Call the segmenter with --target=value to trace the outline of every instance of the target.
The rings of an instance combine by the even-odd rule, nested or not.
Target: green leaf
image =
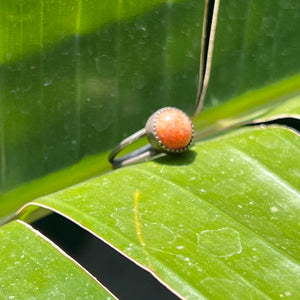
[[[298,95],[293,97],[287,101],[275,107],[262,116],[260,117],[266,120],[288,117],[298,119],[300,118],[300,95]]]
[[[98,2],[92,0],[84,1],[70,1],[66,0],[55,3],[45,3],[39,0],[34,0],[29,3],[25,3],[18,1],[6,1],[2,1],[1,18],[2,22],[9,25],[1,27],[1,36],[4,42],[0,58],[0,63],[7,64],[31,55],[35,52],[43,50],[42,46],[47,47],[61,42],[71,36],[78,34],[86,34],[94,31],[110,23],[117,21],[123,21],[139,15],[143,15],[165,3],[165,0],[160,0],[142,1],[137,4],[135,1],[127,1],[126,6],[115,1],[103,0],[100,6]],[[55,16],[57,22],[48,23]],[[172,0],[173,4],[181,0]],[[30,37],[29,39],[24,39],[24,35]],[[44,38],[46,42],[44,46],[43,42]],[[35,10],[35,14],[31,13]]]
[[[69,257],[60,249],[35,230],[30,226],[20,221],[14,221],[0,228],[0,237],[1,241],[0,250],[0,297],[3,299],[104,299],[114,299],[114,297],[99,284],[96,280]]]
[[[109,153],[103,153],[101,154],[88,156],[72,166],[64,169],[58,172],[54,172],[31,182],[24,184],[1,195],[0,196],[1,209],[0,214],[0,222],[2,217],[11,214],[25,203],[43,195],[49,194],[55,191],[62,189],[75,183],[83,181],[99,174],[100,170],[103,172],[112,169],[107,159]]]
[[[300,76],[296,76],[289,79],[285,80],[261,89],[247,92],[236,98],[228,100],[221,104],[204,111],[194,119],[195,131],[195,135],[198,139],[227,129],[245,124],[262,118],[269,112],[280,106],[284,103],[290,100],[293,96],[297,98],[299,96],[300,84]],[[284,106],[282,109],[282,113],[284,113]]]
[[[27,219],[39,206],[57,212],[74,221],[100,237],[142,265],[162,280],[183,297],[190,299],[198,299],[202,297],[236,299],[254,298],[259,299],[278,298],[282,295],[296,295],[300,293],[299,273],[300,269],[300,208],[299,204],[300,196],[299,156],[300,142],[299,136],[284,128],[277,127],[259,128],[241,129],[208,141],[196,144],[189,152],[180,158],[166,158],[131,167],[123,168],[51,195],[36,200],[24,209],[22,219]]]

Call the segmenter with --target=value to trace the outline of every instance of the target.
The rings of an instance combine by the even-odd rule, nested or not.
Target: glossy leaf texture
[[[19,221],[14,221],[0,228],[0,237],[1,241],[0,250],[0,297],[3,299],[104,299],[116,299],[106,290],[89,274],[73,261],[62,251],[29,225]]]
[[[238,0],[234,1],[214,1],[220,3],[212,55],[211,69],[207,92],[204,104],[204,111],[195,120],[195,125],[198,137],[205,136],[217,131],[222,130],[240,123],[258,118],[275,105],[279,104],[288,99],[293,95],[300,93],[300,65],[297,58],[300,50],[299,32],[294,25],[300,23],[300,2],[296,0],[263,1],[255,0],[248,1]]]
[[[114,1],[76,0],[44,1],[40,0],[22,1],[0,0],[0,150],[0,194],[5,194],[27,183],[59,170],[72,166],[80,161],[88,155],[97,154],[112,148],[119,140],[143,127],[150,113],[163,106],[178,106],[191,113],[193,109],[197,88],[204,2],[196,0],[172,1],[153,0],[141,1]],[[77,176],[77,181],[95,175],[95,169],[91,169],[88,162],[84,166],[85,173]],[[70,181],[55,185],[54,190],[70,184]],[[42,193],[47,193],[54,188],[48,186]]]
[[[156,161],[120,169],[51,195],[36,200],[22,210],[20,218],[26,220],[40,207],[54,211],[77,223],[139,263],[185,299],[208,299],[273,299],[291,295],[299,295],[300,250],[299,246],[300,232],[300,182],[299,167],[300,137],[294,132],[282,127],[251,127],[237,130],[197,144],[187,153],[180,158],[165,157]]]
[[[265,120],[267,121],[269,120],[273,120],[283,118],[289,118],[300,119],[300,95],[297,95],[286,101],[285,101],[279,105],[277,105],[271,109],[261,116],[259,117],[261,118],[255,121]]]
[[[299,18],[299,4],[297,0],[269,1],[232,1],[220,1],[210,78],[204,111],[194,119],[197,138],[206,136],[185,155],[175,158],[166,158],[114,171],[53,194],[40,198],[29,204],[20,212],[19,218],[28,222],[44,209],[62,214],[131,258],[182,297],[190,299],[208,298],[253,299],[296,297],[300,294],[299,231],[300,141],[297,132],[278,126],[261,126],[234,130],[228,133],[218,131],[251,121],[271,120],[283,114],[299,120],[299,66],[297,59],[300,47],[297,29]],[[161,106],[175,105],[192,114],[197,85],[204,1],[100,1],[37,1],[30,2],[1,0],[0,17],[0,159],[0,215],[5,215],[35,197],[47,194],[108,170],[107,152],[123,138],[143,126],[149,114]],[[34,245],[44,253],[52,253],[59,262],[64,261],[72,270],[73,262],[23,223],[14,222],[1,228],[4,236],[15,226],[15,237],[1,245],[23,244],[20,233],[32,231],[36,237],[28,247]],[[7,251],[2,251],[0,259],[13,262]],[[15,266],[8,276],[18,275],[20,270]],[[20,258],[26,250],[22,248],[15,256]],[[56,284],[54,280],[44,287],[49,288]],[[78,278],[86,272],[79,269]]]

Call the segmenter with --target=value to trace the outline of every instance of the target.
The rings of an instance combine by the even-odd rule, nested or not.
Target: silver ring
[[[189,117],[184,112],[179,109],[171,107],[166,107],[161,109],[160,109],[150,116],[144,128],[131,135],[125,139],[110,153],[109,158],[110,163],[116,168],[147,160],[157,157],[164,153],[178,154],[188,150],[193,138],[193,125]],[[149,142],[150,143],[117,159],[116,157],[121,151],[129,145],[138,140],[146,135]]]

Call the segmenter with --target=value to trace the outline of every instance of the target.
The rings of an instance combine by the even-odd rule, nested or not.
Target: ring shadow
[[[186,166],[191,164],[194,162],[197,155],[197,152],[196,152],[192,150],[187,150],[189,151],[183,153],[177,154],[179,153],[173,154],[169,154],[154,160],[156,163],[164,165],[181,166]]]

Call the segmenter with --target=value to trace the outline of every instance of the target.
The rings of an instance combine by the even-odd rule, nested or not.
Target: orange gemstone
[[[192,124],[190,120],[184,113],[179,110],[173,109],[167,109],[158,114],[155,124],[156,133],[158,138],[163,145],[172,150],[179,150],[184,148],[189,145],[192,138],[193,132]]]

